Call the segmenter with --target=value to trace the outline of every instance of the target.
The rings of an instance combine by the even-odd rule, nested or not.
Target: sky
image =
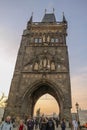
[[[75,103],[77,102],[79,103],[79,107],[83,109],[87,109],[87,57],[87,7],[87,0],[36,0],[0,0],[0,95],[1,95],[3,91],[5,95],[8,96],[9,91],[12,78],[17,57],[17,55],[21,40],[23,32],[23,30],[27,28],[26,27],[27,23],[31,16],[31,15],[33,11],[33,21],[37,22],[41,21],[44,15],[45,9],[47,9],[47,13],[52,13],[53,11],[53,7],[55,10],[55,14],[57,22],[62,20],[62,13],[64,12],[66,18],[68,22],[68,27],[67,32],[68,34],[67,39],[67,43],[69,56],[70,76],[72,95],[72,107],[74,111],[75,109]]]

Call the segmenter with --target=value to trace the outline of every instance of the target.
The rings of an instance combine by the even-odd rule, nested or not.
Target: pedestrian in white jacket
[[[11,117],[9,116],[7,116],[5,122],[4,120],[0,126],[0,130],[13,130],[13,126],[11,122]]]

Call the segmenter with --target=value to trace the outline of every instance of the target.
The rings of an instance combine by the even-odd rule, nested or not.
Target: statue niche
[[[51,63],[51,69],[53,72],[56,68],[55,69],[55,64],[53,60]]]
[[[36,70],[36,72],[39,68],[39,66],[37,62],[35,62],[34,66],[34,70]]]
[[[42,56],[39,56],[38,59],[38,63],[36,60],[33,64],[33,70],[36,71],[51,71],[52,69],[52,71],[56,69],[55,62],[51,60],[53,59],[51,58],[49,58],[45,56],[46,57]]]

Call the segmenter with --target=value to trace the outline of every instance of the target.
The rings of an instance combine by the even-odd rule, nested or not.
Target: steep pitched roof
[[[54,13],[50,14],[45,14],[42,20],[42,22],[48,23],[52,22],[56,22],[56,19]]]

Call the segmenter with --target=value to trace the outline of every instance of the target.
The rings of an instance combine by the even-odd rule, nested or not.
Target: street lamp
[[[76,105],[77,114],[77,118],[79,122],[79,113],[78,112],[79,108],[79,104],[76,102],[75,107]]]

